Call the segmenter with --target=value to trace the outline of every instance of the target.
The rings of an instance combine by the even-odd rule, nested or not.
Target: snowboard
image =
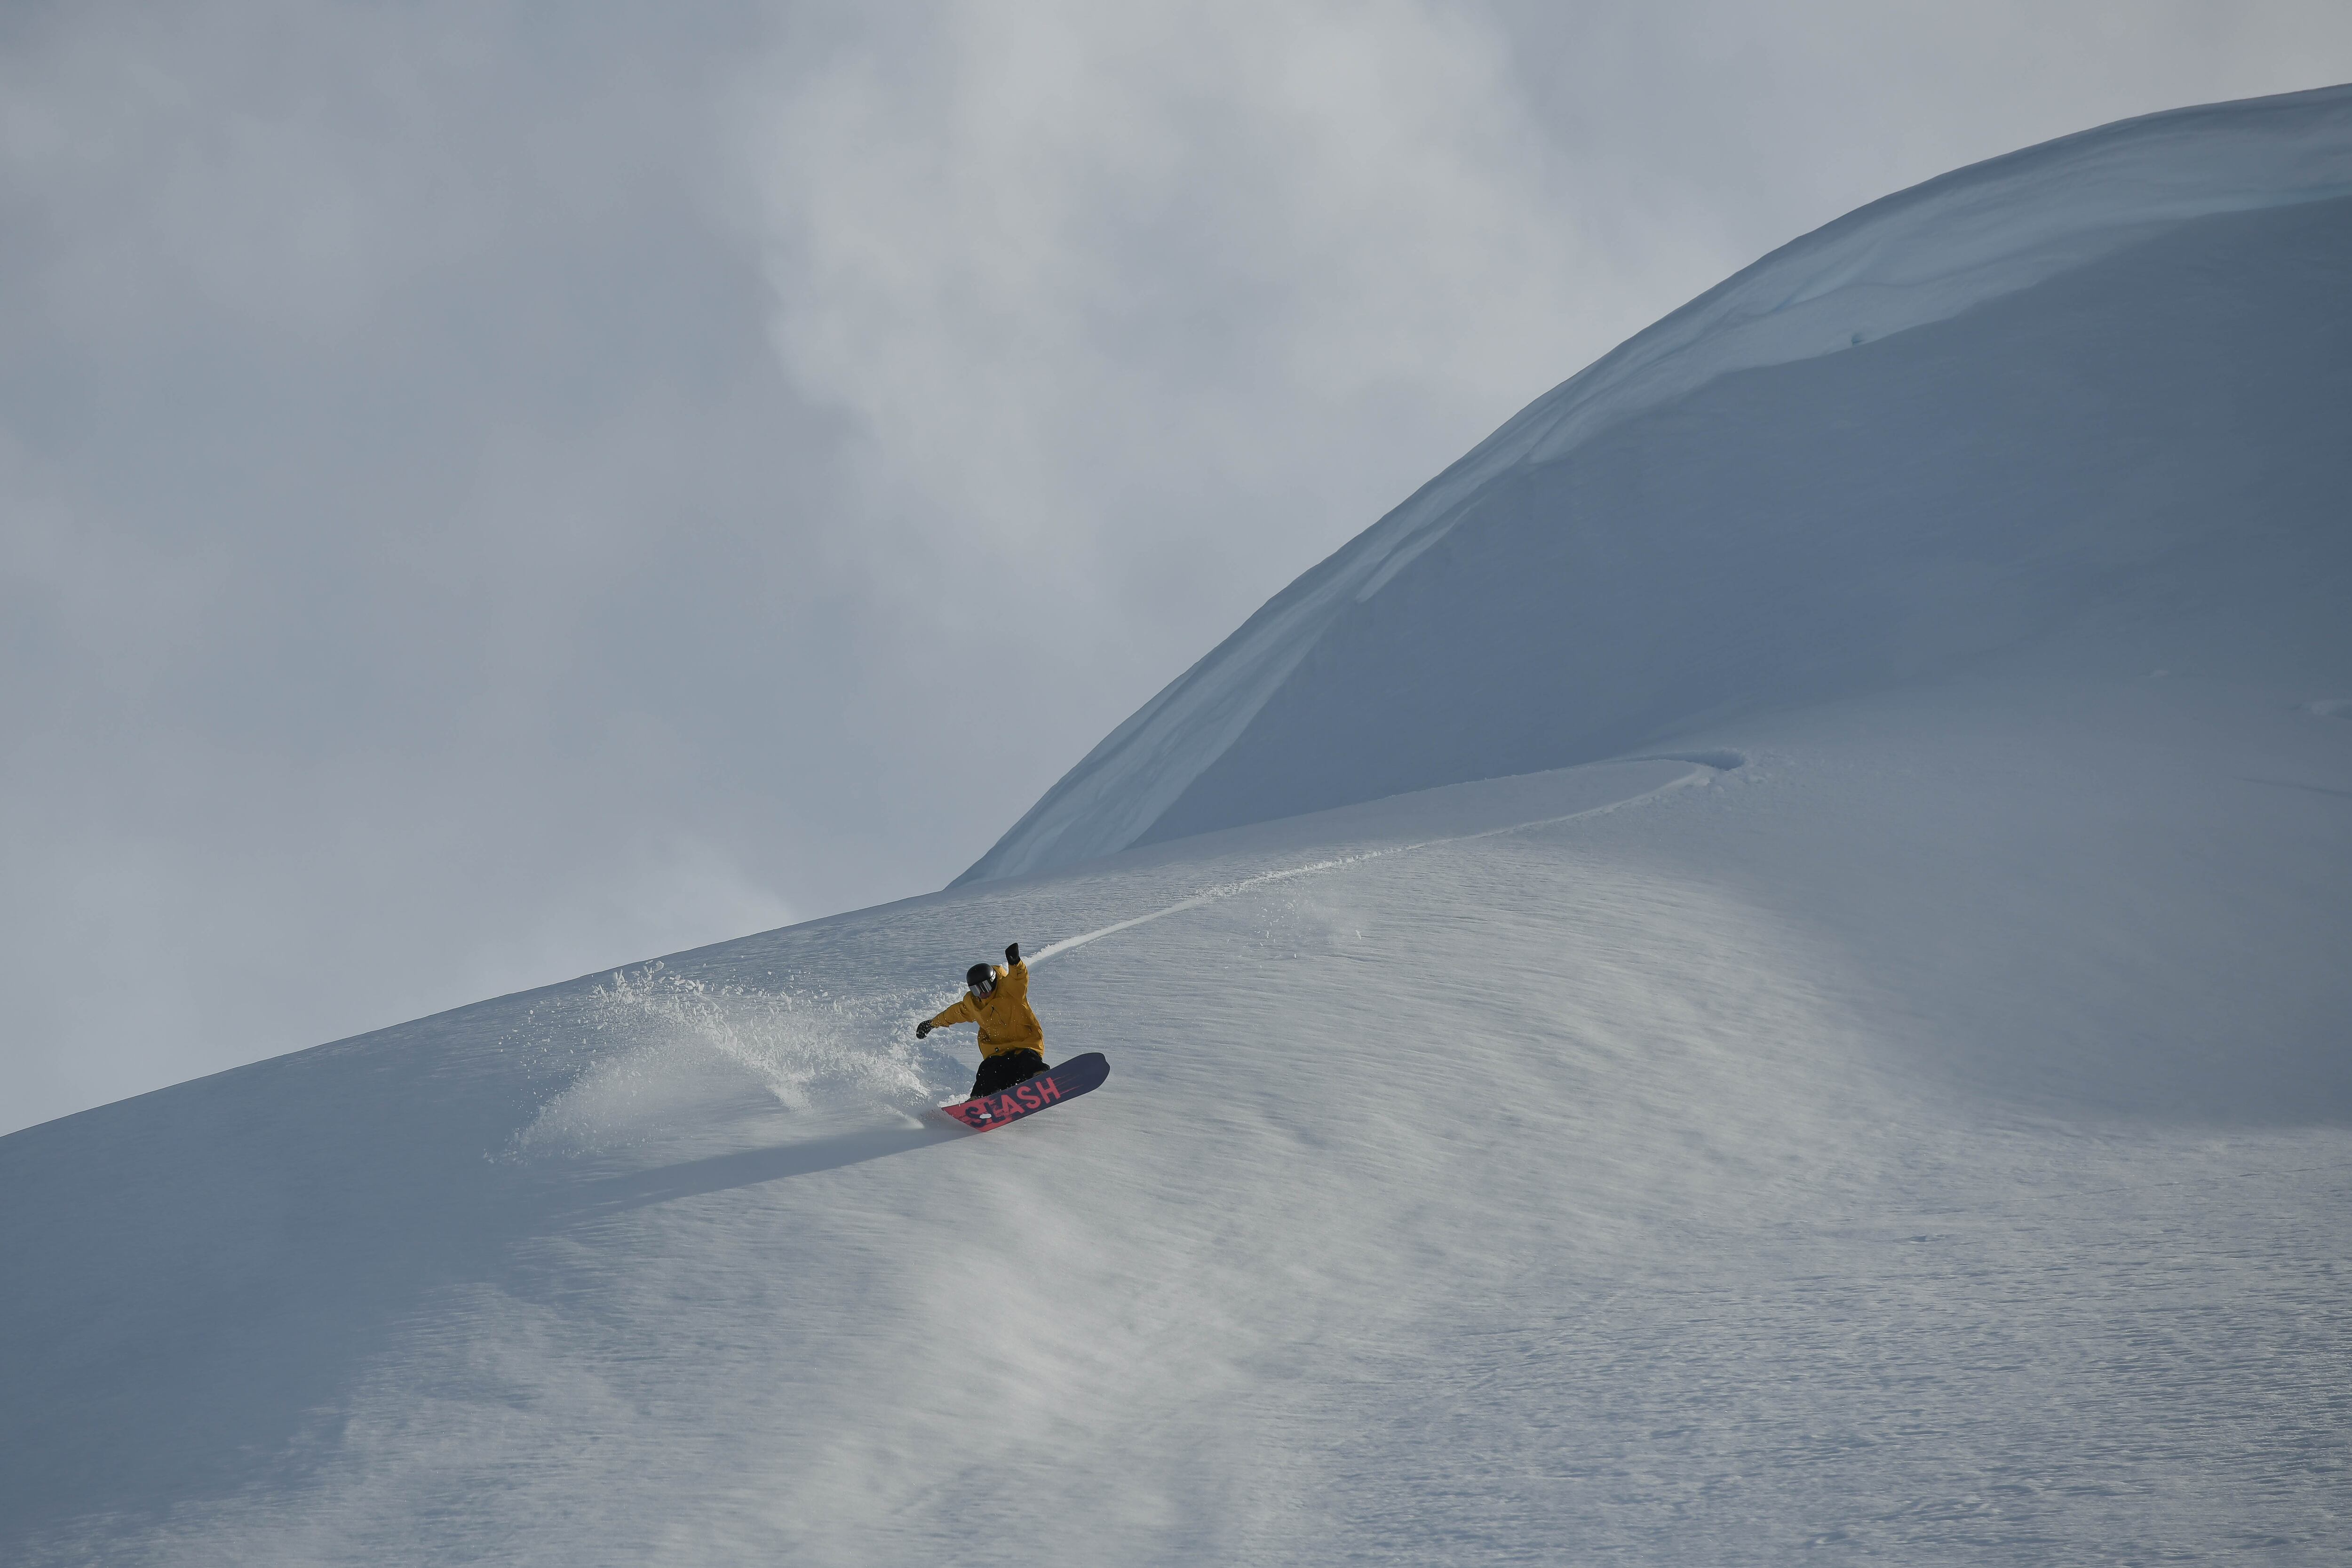
[[[939,1107],[940,1113],[981,1132],[1002,1126],[1099,1087],[1108,1078],[1108,1063],[1101,1053],[1092,1052],[1076,1056],[998,1094]]]

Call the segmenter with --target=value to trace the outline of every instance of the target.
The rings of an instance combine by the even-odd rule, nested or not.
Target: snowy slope
[[[2248,620],[2271,625],[2280,588],[2347,569],[2340,500],[2352,483],[2352,445],[2340,438],[2352,363],[2347,330],[2352,87],[2150,116],[2018,152],[1876,202],[1761,259],[1548,395],[1282,595],[1098,745],[964,876],[967,881],[1063,867],[1129,846],[1434,784],[1601,759],[1721,713],[1804,702],[1908,679],[2102,615],[2126,665],[2146,657],[2221,557],[2250,580],[2203,616],[2227,647]],[[2280,629],[2343,659],[2333,595],[2293,606],[2311,626]]]
[[[2352,1095],[2342,1047],[2352,721],[2219,685],[2170,679],[2015,696],[1998,680],[1721,729],[1744,766],[1637,763],[1448,790],[1129,856],[1086,875],[976,887],[736,942],[624,976],[501,1001],[99,1110],[0,1141],[7,1258],[0,1503],[12,1562],[1037,1563],[1939,1560],[2340,1561],[2352,1322],[2339,1271],[2352,1237]],[[1118,1066],[1098,1094],[999,1135],[941,1135],[901,1114],[961,1080],[970,1055],[908,1036],[962,963],[1016,935],[1041,947],[1172,910],[1039,961],[1034,987],[1057,1053],[1099,1046]]]
[[[2352,1420],[2352,684],[2342,631],[2345,198],[2216,202],[1860,347],[1704,376],[1494,487],[1361,601],[1350,586],[1214,754],[1171,729],[1159,753],[1202,764],[1147,816],[1104,794],[1069,824],[1129,822],[1077,862],[787,929],[266,1062],[0,1138],[0,1562],[1073,1563],[2343,1561]],[[916,1115],[969,1081],[969,1033],[910,1037],[968,963],[1022,940],[1054,1057],[1103,1048],[1115,1071],[1102,1091],[1003,1132],[971,1136]],[[2230,147],[2273,172],[2286,142],[2327,167],[2344,99],[2310,94],[2076,138],[2195,183]],[[1545,645],[1581,676],[1521,669],[1489,634],[1530,624],[1529,597],[1569,608]],[[1387,743],[1317,717],[1366,698]],[[2039,198],[2027,180],[1982,217],[1988,234]],[[1213,655],[1185,689],[1244,693]],[[1703,531],[1727,490],[1747,526]]]

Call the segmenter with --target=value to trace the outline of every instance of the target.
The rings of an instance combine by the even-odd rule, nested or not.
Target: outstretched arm
[[[933,1029],[964,1022],[977,1022],[979,1016],[967,994],[930,1019],[918,1025],[916,1032],[919,1039],[926,1037]]]

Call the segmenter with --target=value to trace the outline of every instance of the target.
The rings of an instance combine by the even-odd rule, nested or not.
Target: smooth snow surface
[[[267,1061],[0,1138],[0,1563],[16,1563],[1129,1564],[2343,1562],[2352,1532],[2352,220],[2342,91],[2140,121],[1934,182],[1779,253],[1574,381],[1284,596],[1095,753],[962,885]],[[911,1032],[1008,940],[1025,944],[1051,1057],[1105,1051],[1102,1089],[1002,1131],[973,1135],[920,1114],[970,1084],[970,1031]],[[1846,319],[1886,334],[1826,353]]]
[[[2277,583],[2346,567],[2341,498],[2352,489],[2352,442],[2343,438],[2352,352],[2352,87],[2147,116],[1991,160],[1873,204],[1766,257],[1549,393],[1266,606],[1081,760],[962,879],[1032,874],[1149,842],[1429,786],[1608,757],[1723,713],[1850,694],[2024,642],[2091,613],[2163,618],[2205,583],[2213,549],[2263,582],[2230,609],[2264,620]],[[2259,482],[2266,533],[2251,539],[2242,503]]]
[[[2351,1392],[2352,1081],[2344,1047],[2352,726],[2272,692],[2151,678],[2058,688],[1990,678],[1710,733],[1717,763],[1627,763],[1459,787],[1144,851],[1076,876],[984,885],[788,930],[224,1074],[0,1140],[4,1555],[12,1563],[1121,1563],[1569,1561],[2341,1561]],[[909,1114],[965,1087],[971,1047],[909,1034],[969,961],[1017,937],[1039,952],[1033,988],[1055,1057],[1104,1048],[1115,1076],[1086,1100],[986,1136],[924,1127]]]

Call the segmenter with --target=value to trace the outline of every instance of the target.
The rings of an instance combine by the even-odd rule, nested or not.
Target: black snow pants
[[[1046,1070],[1048,1066],[1040,1053],[1034,1049],[1021,1048],[983,1058],[978,1070],[970,1098],[976,1099],[1003,1092],[1006,1089]]]

